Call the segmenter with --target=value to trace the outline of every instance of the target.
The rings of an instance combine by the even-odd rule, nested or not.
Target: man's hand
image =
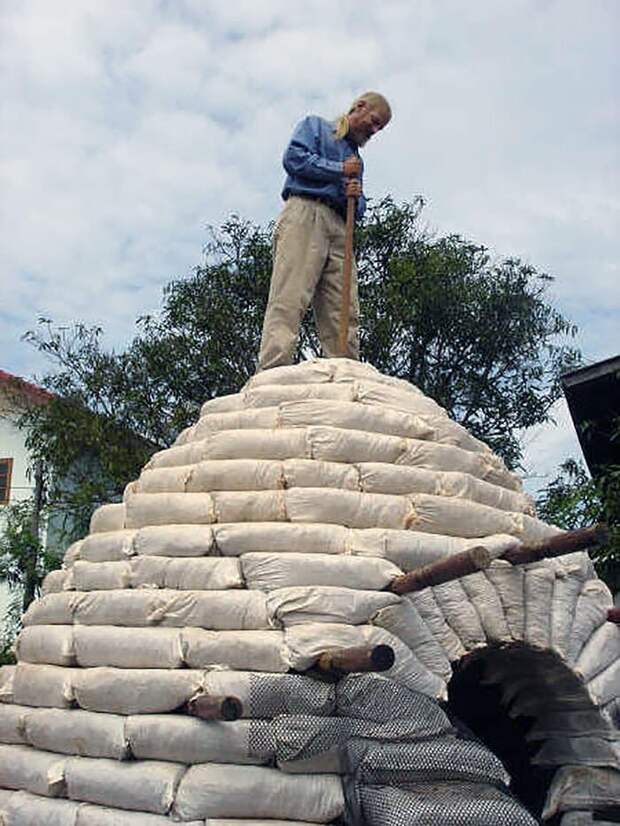
[[[346,180],[345,192],[347,197],[352,197],[359,198],[362,194],[362,188],[361,184],[359,180],[354,178]]]
[[[361,162],[359,158],[355,156],[351,156],[343,162],[343,173],[345,177],[350,178],[358,178],[361,174]]]

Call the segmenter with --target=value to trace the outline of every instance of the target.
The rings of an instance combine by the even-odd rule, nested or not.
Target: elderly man
[[[285,204],[274,229],[274,262],[268,303],[263,326],[259,360],[261,370],[292,363],[302,318],[312,302],[323,355],[329,357],[344,355],[355,359],[359,358],[357,279],[354,267],[352,276],[350,323],[347,353],[343,355],[338,348],[338,331],[341,302],[347,194],[357,196],[357,219],[362,217],[366,204],[362,189],[363,166],[358,150],[390,121],[391,110],[387,100],[377,93],[367,92],[355,100],[347,114],[332,123],[317,116],[308,116],[298,124],[282,159],[287,176],[282,194]]]

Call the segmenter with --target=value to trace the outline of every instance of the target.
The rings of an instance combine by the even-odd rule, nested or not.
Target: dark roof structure
[[[597,363],[566,373],[561,379],[564,392],[587,465],[592,475],[596,476],[602,467],[611,464],[620,464],[620,435],[618,431],[620,424],[620,354]]]

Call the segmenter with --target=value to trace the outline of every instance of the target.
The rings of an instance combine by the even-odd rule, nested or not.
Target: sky
[[[619,84],[620,1],[601,0],[384,0],[380,3],[325,0],[131,0],[20,0],[19,4],[0,0],[0,328],[1,368],[30,378],[45,371],[46,363],[19,337],[43,315],[63,325],[78,320],[104,327],[108,345],[121,347],[133,337],[135,318],[159,308],[162,286],[200,264],[207,225],[219,225],[232,211],[262,224],[278,215],[282,180],[281,156],[295,122],[309,112],[335,117],[362,91],[376,88],[390,99],[394,121],[365,148],[365,193],[377,199],[390,192],[397,200],[426,199],[425,221],[440,234],[456,232],[489,247],[494,255],[519,257],[555,277],[549,296],[557,308],[580,326],[576,342],[588,363],[620,353],[620,225]],[[555,423],[522,434],[529,485],[543,485],[565,457],[581,454],[563,401],[554,408]]]

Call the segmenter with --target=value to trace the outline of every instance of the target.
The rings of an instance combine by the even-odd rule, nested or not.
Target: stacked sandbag
[[[488,750],[457,744],[447,730],[433,730],[432,760],[425,745],[427,720],[406,724],[387,732],[339,703],[337,686],[317,680],[313,668],[324,650],[388,644],[395,652],[395,664],[381,677],[381,692],[426,698],[430,710],[446,697],[453,666],[468,654],[489,647],[519,646],[552,653],[583,689],[580,698],[602,721],[594,736],[604,740],[618,714],[619,636],[605,620],[611,597],[583,553],[518,568],[500,558],[509,548],[554,536],[559,530],[538,520],[518,478],[484,445],[414,387],[356,362],[331,358],[255,375],[240,393],[205,402],[199,421],[182,433],[172,447],[155,454],[118,503],[101,506],[92,517],[89,534],[67,550],[63,568],[47,576],[42,595],[27,611],[16,647],[18,665],[0,669],[0,814],[10,826],[42,822],[87,826],[162,826],[175,820],[193,824],[329,823],[337,818],[376,825],[419,821],[387,819],[386,811],[413,812],[428,819],[439,805],[447,825],[453,800],[467,801],[468,823],[529,823],[505,789]],[[396,576],[481,544],[496,561],[485,571],[399,598],[388,589]],[[242,702],[242,718],[232,721],[206,721],[187,715],[188,702],[204,694],[234,696]],[[430,761],[442,778],[440,793],[422,770]],[[476,771],[464,777],[458,766],[470,763]]]

